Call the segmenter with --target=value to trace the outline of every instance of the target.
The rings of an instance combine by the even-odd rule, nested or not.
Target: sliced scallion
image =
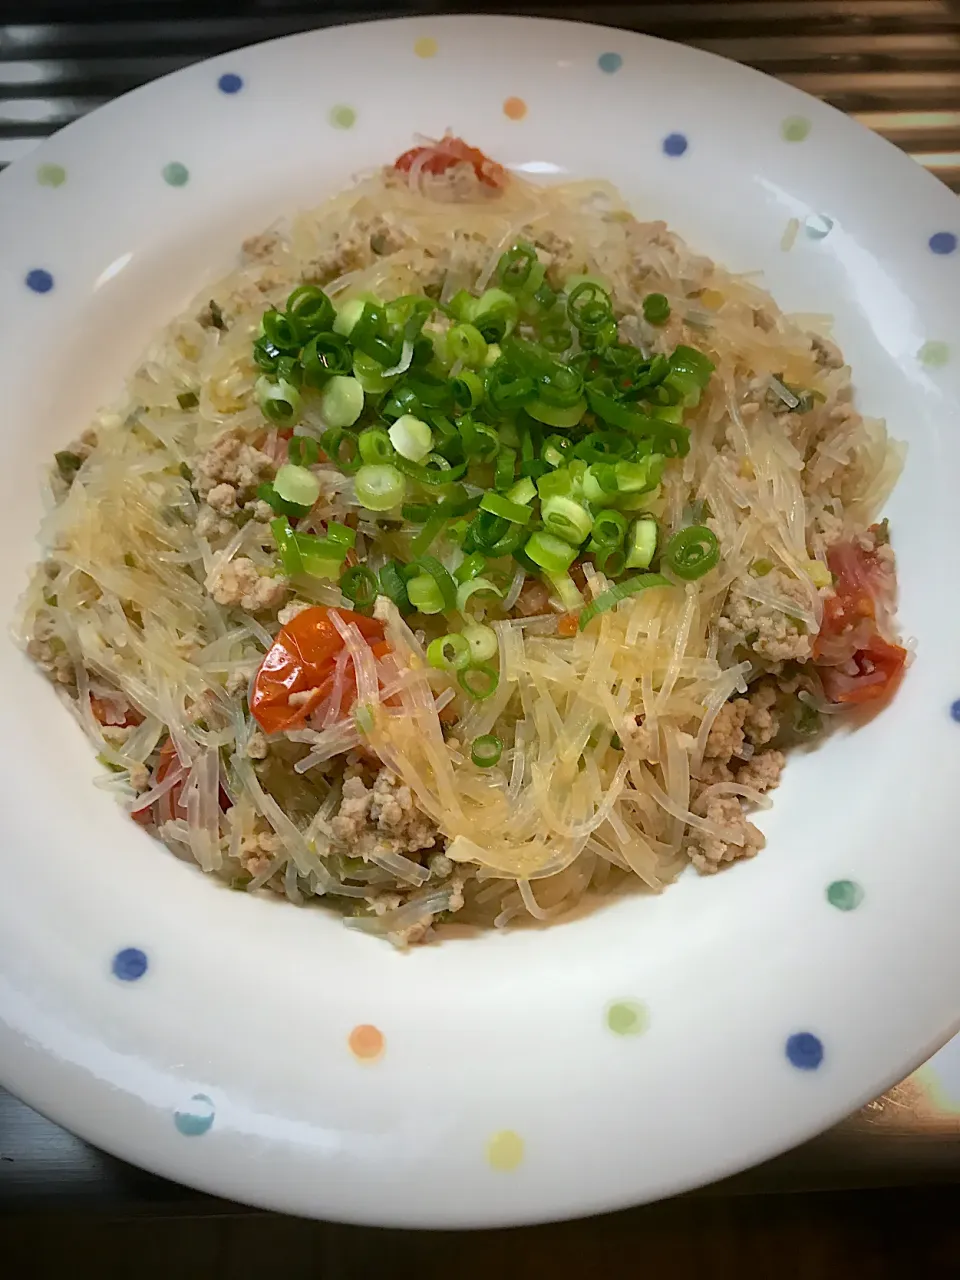
[[[390,464],[366,464],[361,466],[355,477],[354,484],[357,501],[368,510],[379,511],[387,511],[402,503],[406,487],[404,477],[396,467]]]

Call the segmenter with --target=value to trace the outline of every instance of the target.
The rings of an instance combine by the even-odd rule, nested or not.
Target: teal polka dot
[[[814,240],[822,240],[830,233],[834,225],[833,220],[826,215],[818,214],[812,214],[805,219],[805,230],[808,237]]]
[[[213,1125],[215,1113],[215,1108],[211,1099],[205,1094],[199,1093],[192,1096],[188,1107],[183,1110],[177,1110],[174,1114],[174,1125],[183,1136],[191,1137],[200,1136],[208,1132]]]
[[[622,65],[622,59],[621,55],[615,52],[605,52],[598,57],[598,65],[601,70],[609,74],[612,74],[619,70]]]
[[[355,109],[347,105],[340,104],[333,107],[329,114],[329,119],[332,126],[339,129],[349,129],[355,124],[357,116]]]
[[[864,893],[863,888],[853,880],[836,880],[828,885],[826,892],[827,900],[833,906],[839,910],[846,912],[856,909],[863,902]]]
[[[170,162],[162,169],[162,175],[165,182],[170,185],[176,187],[182,187],[189,181],[189,171],[186,166],[179,162]]]
[[[41,185],[55,188],[60,186],[66,181],[67,175],[66,169],[59,164],[45,163],[38,166],[36,172],[37,182]]]
[[[805,140],[809,134],[812,126],[810,120],[801,116],[792,116],[784,119],[781,123],[781,135],[786,142],[800,142]]]

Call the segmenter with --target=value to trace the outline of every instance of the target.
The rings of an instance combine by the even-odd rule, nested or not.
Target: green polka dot
[[[838,880],[833,882],[827,887],[826,894],[828,902],[839,910],[846,912],[854,910],[861,904],[864,896],[864,891],[860,885],[850,880]]]
[[[932,367],[941,367],[948,363],[950,356],[950,351],[948,345],[941,341],[930,340],[922,345],[918,352],[918,359],[925,365]]]
[[[164,166],[162,173],[163,178],[166,183],[175,187],[182,187],[189,181],[189,171],[186,166],[179,162],[171,162]]]
[[[810,132],[812,126],[810,120],[801,116],[792,116],[784,119],[781,123],[781,135],[786,142],[800,142],[806,139]]]
[[[59,164],[45,163],[38,166],[36,172],[36,179],[39,184],[55,188],[60,186],[66,181],[67,173],[65,168]]]
[[[633,1000],[622,1000],[611,1003],[606,1009],[606,1024],[610,1031],[619,1036],[641,1035],[648,1027],[648,1016],[645,1006],[640,1002]]]
[[[333,127],[341,129],[349,129],[356,123],[356,113],[355,109],[347,105],[340,104],[333,107],[330,112],[329,117],[330,122]]]

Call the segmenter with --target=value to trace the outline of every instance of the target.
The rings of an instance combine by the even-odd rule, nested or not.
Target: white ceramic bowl
[[[26,1100],[109,1151],[196,1187],[288,1211],[351,1221],[414,1226],[497,1225],[586,1213],[654,1198],[729,1173],[814,1134],[907,1072],[953,1030],[960,1004],[957,705],[960,694],[955,494],[960,448],[957,350],[960,207],[948,191],[887,144],[798,91],[703,53],[600,27],[504,18],[450,17],[359,25],[267,43],[194,66],[129,95],[62,132],[0,177],[0,356],[5,424],[0,449],[6,539],[0,613],[10,617],[34,551],[40,463],[114,393],[153,333],[228,262],[243,236],[344,186],[353,171],[392,159],[419,133],[453,130],[524,174],[602,176],[618,183],[642,215],[665,218],[693,244],[735,270],[757,269],[785,309],[835,314],[837,338],[853,363],[860,404],[910,441],[909,463],[889,509],[900,563],[903,628],[918,640],[917,658],[894,705],[866,728],[791,762],[766,826],[770,846],[757,860],[710,880],[688,875],[662,897],[626,897],[569,924],[444,943],[405,955],[345,929],[325,913],[225,892],[142,835],[91,782],[96,764],[50,689],[6,639],[0,651],[2,762],[0,789],[0,1080]],[[863,889],[855,911],[832,906],[827,886],[846,879]]]

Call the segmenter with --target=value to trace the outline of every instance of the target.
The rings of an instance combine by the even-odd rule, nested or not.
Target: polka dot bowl
[[[0,445],[6,540],[0,613],[13,615],[40,518],[39,465],[111,397],[161,324],[230,262],[231,248],[287,211],[317,202],[350,178],[448,125],[520,174],[612,178],[642,216],[667,219],[698,248],[735,269],[756,271],[786,309],[835,316],[835,336],[853,365],[859,403],[909,442],[908,463],[889,510],[901,568],[903,622],[917,655],[896,703],[873,722],[792,761],[765,825],[770,845],[761,857],[710,880],[687,875],[663,897],[628,895],[552,928],[455,939],[405,955],[342,928],[332,915],[223,891],[154,844],[90,784],[96,767],[79,731],[2,632],[4,770],[0,776],[0,1082],[82,1135],[129,1160],[212,1192],[298,1214],[399,1226],[499,1225],[590,1213],[668,1194],[737,1170],[816,1133],[905,1073],[952,1031],[960,1008],[958,810],[954,778],[960,753],[960,651],[952,516],[960,464],[960,363],[956,351],[960,208],[952,195],[885,143],[798,91],[702,53],[605,28],[510,18],[447,17],[366,24],[302,35],[217,57],[128,95],[57,135],[0,177],[0,359],[7,423]]]

